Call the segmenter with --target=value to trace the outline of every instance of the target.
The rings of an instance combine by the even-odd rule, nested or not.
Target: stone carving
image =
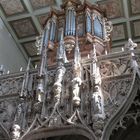
[[[137,46],[137,44],[133,42],[131,38],[129,38],[128,43],[124,46],[131,51],[133,51]]]
[[[98,63],[97,59],[95,46],[93,44],[93,50],[91,54],[92,63],[91,66],[91,80],[92,86],[91,90],[92,88],[91,99],[91,106],[92,114],[91,114],[93,122],[93,126],[92,126],[96,136],[99,138],[102,136],[103,126],[105,117],[104,110],[104,100],[102,91],[101,86],[101,79]]]
[[[22,89],[21,87],[20,97],[27,97],[28,95],[28,91],[29,79],[29,75],[30,63],[31,59],[29,57],[29,59],[27,67],[26,72],[23,78]]]
[[[107,21],[106,17],[105,19],[104,17],[104,33],[105,31],[104,36],[105,41],[110,41],[110,36],[113,29],[113,26],[111,21]]]
[[[46,67],[47,61],[47,53],[48,47],[47,49],[49,35],[50,27],[50,23],[48,22],[47,24],[41,40],[41,42],[38,42],[40,46],[41,43],[40,50],[41,48],[41,64],[38,75],[39,77],[37,89],[38,99],[39,102],[43,102],[43,100],[45,92],[46,86],[46,81],[45,83],[47,75],[47,74],[46,70],[47,72],[47,65]]]
[[[37,51],[37,54],[41,54],[42,46],[42,34],[39,35],[41,36],[37,36],[36,39],[35,45],[37,49],[38,53]]]
[[[43,118],[47,121],[43,122],[44,126],[51,127],[70,124],[77,125],[81,125],[87,129],[91,129],[99,140],[102,135],[102,133],[106,124],[108,120],[118,109],[126,97],[131,85],[132,77],[119,78],[118,76],[125,76],[125,70],[121,73],[116,73],[116,80],[113,73],[109,74],[105,76],[105,74],[101,78],[99,70],[101,70],[101,76],[103,68],[98,68],[103,64],[107,61],[106,60],[99,62],[95,54],[96,50],[92,55],[93,55],[90,60],[93,64],[88,62],[84,65],[81,65],[78,50],[76,50],[75,55],[76,56],[74,61],[75,69],[69,65],[64,65],[64,61],[63,57],[58,57],[58,62],[57,73],[53,68],[47,72],[48,74],[47,91],[45,103],[44,107],[45,109],[44,117]],[[18,103],[17,108],[15,119],[15,125],[9,125],[9,122],[5,123],[5,126],[11,126],[13,129],[12,134],[13,132],[13,139],[17,140],[16,137],[19,137],[19,133],[26,131],[29,122],[28,113],[30,108],[27,102],[23,100]],[[116,61],[115,59],[111,60],[110,61],[109,65],[114,66],[114,70],[118,65],[127,64],[128,57],[120,58],[121,59]],[[79,108],[78,109],[72,108],[74,94],[80,98],[80,104],[78,104]],[[38,114],[42,114],[42,104],[39,108],[39,104],[35,104],[31,110]],[[22,76],[17,80],[23,81]],[[82,86],[78,85],[82,80]],[[102,117],[103,111],[102,109],[104,109],[104,117]],[[35,105],[38,109],[40,111],[36,111]],[[12,86],[14,82],[10,80]],[[31,104],[35,102],[33,98]],[[34,114],[29,118],[34,118]],[[32,76],[35,77],[37,72]],[[59,102],[56,103],[56,98]],[[60,56],[64,56],[61,53]],[[79,73],[80,70],[83,73]],[[72,80],[72,83],[68,82]],[[108,69],[112,70],[110,67]],[[130,72],[126,74],[131,74]],[[75,78],[80,78],[80,80]],[[102,101],[104,98],[104,103]],[[9,116],[8,120],[11,118]],[[76,83],[73,82],[76,80]],[[79,83],[77,84],[77,80]],[[73,95],[70,93],[74,93]],[[104,107],[102,105],[104,104]]]
[[[138,125],[139,120],[140,116],[140,103],[139,99],[140,95],[139,93],[137,93],[134,100],[133,101],[129,109],[126,113],[126,114],[123,115],[119,121],[115,126],[112,132],[112,135],[115,134],[114,131],[117,132],[120,128],[126,130],[129,125],[127,125],[131,122],[135,123],[132,125]]]
[[[126,78],[128,79],[115,79],[111,81],[105,80],[106,81],[102,81],[102,88],[104,96],[105,102],[104,100],[105,106],[105,113],[107,118],[110,118],[113,113],[114,115],[114,111],[115,113],[117,109],[121,104],[126,97],[128,92],[129,92],[131,86],[130,86],[132,82],[132,79],[130,78]]]
[[[19,139],[21,135],[19,134],[21,133],[20,130],[20,126],[16,124],[13,126],[12,136],[12,140],[18,140]]]
[[[62,83],[63,77],[65,73],[66,70],[65,69],[64,64],[66,60],[66,57],[64,45],[63,42],[64,44],[63,39],[63,31],[62,29],[60,44],[57,51],[57,55],[58,65],[56,75],[56,77],[53,89],[54,91],[56,100],[59,100],[60,98],[60,94],[62,91]]]
[[[134,50],[137,46],[136,42],[135,44],[131,39],[129,39],[127,44],[125,46],[128,50],[129,48],[129,50],[131,54],[131,68],[135,70],[133,71],[136,71],[139,76],[140,76],[139,66],[137,61],[136,58],[135,53],[134,55]]]
[[[81,77],[81,63],[80,65],[81,58],[79,49],[78,40],[78,36],[76,39],[76,45],[74,55],[74,61],[73,72],[74,74],[72,82],[72,86],[73,98],[74,106],[79,106],[80,104],[79,91],[80,93],[80,86],[82,82]]]
[[[15,111],[16,105],[17,104],[15,100],[11,99],[7,100],[8,99],[0,101],[0,121],[8,132],[10,132],[13,122],[14,118]]]
[[[20,92],[22,84],[22,77],[16,77],[12,79],[11,78],[7,79],[4,79],[0,80],[0,96],[8,95],[17,94]]]
[[[119,58],[119,59],[107,61],[104,61],[100,63],[100,71],[102,78],[112,76],[118,76],[124,74],[130,74],[131,72],[131,67],[130,60],[129,60],[126,58]]]
[[[26,120],[27,116],[26,116],[28,109],[27,104],[22,97],[20,100],[19,106],[18,104],[16,111],[15,120],[14,121],[15,125],[19,125],[21,130],[24,131],[26,127],[27,123]]]

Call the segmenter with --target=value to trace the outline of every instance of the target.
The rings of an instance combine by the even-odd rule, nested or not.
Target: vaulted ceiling
[[[62,4],[62,0],[0,0],[0,14],[4,22],[17,44],[19,48],[26,58],[31,57],[32,57],[32,62],[37,63],[38,58],[37,53],[37,51],[34,43],[35,41],[36,36],[38,36],[42,29],[43,24],[46,19],[51,8],[52,7],[58,9],[60,9],[60,5]],[[113,22],[114,29],[112,34],[113,36],[113,51],[117,50],[121,50],[122,46],[127,42],[128,38],[131,38],[140,45],[140,0],[88,0],[93,3],[97,1],[101,8],[106,9],[107,15],[109,19]]]

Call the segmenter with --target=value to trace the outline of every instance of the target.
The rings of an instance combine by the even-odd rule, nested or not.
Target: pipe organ
[[[105,42],[109,42],[109,38],[108,41],[105,36],[110,37],[107,33],[106,28],[106,24],[103,22],[107,22],[107,20],[105,20],[104,13],[103,11],[99,9],[96,5],[91,5],[87,2],[85,1],[82,5],[80,1],[69,0],[71,1],[65,1],[63,5],[61,6],[63,10],[59,11],[60,10],[55,10],[53,9],[50,13],[50,15],[47,20],[46,25],[48,21],[50,23],[49,42],[48,48],[52,50],[53,50],[57,47],[58,43],[60,40],[61,28],[63,28],[64,32],[64,42],[66,50],[70,54],[71,50],[72,51],[75,46],[75,35],[78,34],[79,38],[81,44],[95,43],[97,47],[96,48],[97,52],[100,56],[102,54],[106,51],[104,50],[109,50],[109,47],[105,45]],[[92,48],[91,46],[87,49]],[[112,30],[108,31],[111,32],[111,31]]]

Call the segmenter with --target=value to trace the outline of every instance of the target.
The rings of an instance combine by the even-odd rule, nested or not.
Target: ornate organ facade
[[[80,1],[68,0],[63,3],[60,11],[53,9],[45,23],[43,31],[36,41],[36,47],[38,48],[40,56],[40,66],[36,69],[30,69],[30,58],[26,71],[7,75],[1,73],[0,80],[0,139],[7,140],[60,140],[64,139],[87,140],[110,140],[115,138],[121,140],[126,140],[120,135],[115,135],[121,131],[125,131],[130,124],[133,123],[139,124],[139,100],[139,84],[140,80],[139,61],[140,52],[134,50],[137,45],[130,38],[121,52],[114,53],[110,53],[111,45],[111,39],[112,23],[106,19],[104,12],[96,5],[92,5],[86,2],[85,1],[82,5]]]

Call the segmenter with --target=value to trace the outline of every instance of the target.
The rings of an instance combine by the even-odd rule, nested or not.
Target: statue
[[[93,51],[92,51],[93,53],[91,54],[92,60],[91,76],[92,89],[93,89],[91,104],[92,105],[91,107],[93,112],[92,117],[93,121],[95,118],[95,117],[100,118],[104,118],[104,114],[103,101],[103,97],[101,87],[101,78],[99,66],[97,64],[98,59],[97,61],[96,50],[95,45],[93,45]]]
[[[76,37],[76,45],[74,55],[74,60],[73,71],[74,77],[72,81],[72,86],[73,98],[73,102],[75,106],[79,106],[80,104],[80,100],[79,95],[80,87],[82,82],[81,77],[81,63],[80,65],[81,58],[79,48],[78,41],[78,37]]]
[[[20,130],[20,126],[16,124],[13,126],[12,136],[12,140],[19,140],[20,136],[20,132],[21,134]]]
[[[26,118],[27,110],[27,105],[24,100],[25,99],[21,98],[20,101],[19,105],[17,107],[16,114],[15,118],[14,123],[20,126],[21,130],[24,130],[27,124]]]
[[[65,70],[64,64],[67,60],[65,52],[63,37],[63,31],[62,29],[60,43],[58,48],[57,51],[57,55],[58,65],[56,74],[55,81],[53,88],[53,92],[54,90],[56,100],[59,100],[60,98],[60,94],[62,91],[62,83],[63,77],[65,73],[66,69]]]

